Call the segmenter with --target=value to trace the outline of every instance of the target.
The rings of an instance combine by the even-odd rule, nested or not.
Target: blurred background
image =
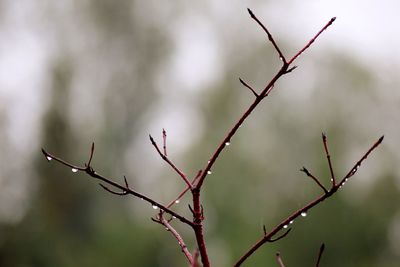
[[[400,110],[399,71],[400,63],[399,5],[397,1],[352,0],[348,1],[211,1],[191,2],[79,0],[65,1],[19,1],[1,0],[0,5],[0,215],[0,267],[60,266],[188,266],[175,240],[165,229],[149,220],[155,213],[151,206],[131,197],[119,197],[103,191],[93,179],[53,162],[47,162],[40,151],[41,147],[71,162],[82,165],[88,159],[91,142],[97,143],[93,166],[97,171],[118,181],[125,175],[135,189],[165,204],[184,188],[184,183],[160,158],[148,140],[149,132],[161,144],[161,128],[167,129],[169,157],[191,177],[203,167],[227,131],[253,100],[253,95],[239,84],[238,76],[260,91],[280,67],[279,59],[260,27],[249,18],[246,8],[250,7],[269,28],[288,59],[300,48],[332,17],[337,15],[337,20],[306,53],[297,60],[298,69],[280,80],[271,94],[243,125],[216,164],[203,189],[206,239],[213,266],[231,266],[262,234],[263,225],[270,229],[289,214],[320,194],[320,189],[299,171],[303,165],[329,185],[329,172],[321,140],[322,130],[327,134],[336,176],[343,176],[372,144],[384,133],[386,139],[339,194],[310,211],[307,216],[294,222],[292,232],[282,241],[265,245],[242,266],[276,266],[275,253],[279,250],[287,266],[313,266],[321,243],[327,244],[321,266],[373,266],[386,267],[397,266],[400,261],[400,151],[398,116]],[[175,222],[191,250],[195,248],[193,235],[188,227]],[[188,195],[174,209],[190,218]]]

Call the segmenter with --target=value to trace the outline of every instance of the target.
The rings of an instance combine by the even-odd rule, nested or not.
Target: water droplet
[[[230,142],[226,142],[225,145],[228,146],[230,145]]]
[[[78,169],[74,168],[73,168],[70,170],[74,173],[78,172]]]
[[[302,212],[301,215],[302,217],[306,217],[307,215],[307,213],[306,212]]]
[[[158,206],[156,205],[152,205],[152,208],[156,210],[157,208],[158,210]]]
[[[173,219],[176,219],[176,216],[172,216]]]
[[[178,199],[174,201],[176,202],[174,203],[179,204],[180,202],[180,200]]]
[[[293,224],[294,221],[292,219],[289,223],[289,224]]]
[[[207,171],[207,174],[210,174],[208,175],[212,174],[212,171],[208,170],[210,171]]]
[[[49,161],[53,160],[52,159],[52,157],[48,156],[46,156],[46,159]]]
[[[331,178],[330,181],[333,182],[333,178]]]
[[[288,225],[284,225],[283,228],[286,229],[288,228]]]
[[[210,159],[207,163],[209,164],[210,163]]]
[[[239,127],[240,129],[242,126],[242,124],[240,124]]]
[[[280,56],[279,58],[282,62],[283,61],[283,57]]]

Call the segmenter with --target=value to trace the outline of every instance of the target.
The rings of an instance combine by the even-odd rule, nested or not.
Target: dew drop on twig
[[[52,159],[52,157],[48,156],[46,156],[46,159],[49,161],[53,160]]]
[[[208,170],[207,173],[208,174],[210,174],[208,175],[212,174],[212,171]]]
[[[301,215],[302,217],[306,217],[307,215],[307,213],[306,212],[302,212]]]
[[[286,229],[288,228],[288,225],[284,225],[283,228]]]
[[[158,210],[158,206],[156,205],[152,205],[152,208],[156,210],[157,208]]]
[[[289,223],[289,224],[293,224],[294,221],[292,219]]]
[[[74,173],[78,172],[78,169],[74,168],[73,168],[70,170]]]
[[[226,142],[225,145],[228,146],[230,145],[230,142]]]
[[[178,199],[174,201],[176,202],[174,203],[179,204],[180,202],[180,200]]]

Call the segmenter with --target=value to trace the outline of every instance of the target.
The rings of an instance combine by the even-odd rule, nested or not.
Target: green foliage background
[[[154,1],[73,1],[59,5],[45,0],[39,2],[38,27],[47,33],[53,51],[46,66],[47,82],[43,101],[44,111],[39,125],[41,137],[30,149],[34,151],[31,162],[23,171],[28,175],[26,208],[23,215],[16,221],[0,220],[0,266],[98,266],[188,266],[172,235],[148,219],[155,213],[150,206],[130,197],[117,197],[104,192],[96,182],[82,174],[74,174],[64,167],[45,160],[40,152],[41,146],[69,161],[83,164],[87,159],[91,142],[97,143],[93,166],[98,171],[119,181],[125,174],[136,189],[165,203],[183,189],[184,184],[158,157],[147,138],[149,131],[160,142],[163,126],[168,132],[170,157],[189,175],[193,175],[204,166],[213,150],[229,128],[252,101],[252,95],[240,86],[237,77],[242,77],[256,88],[262,88],[279,66],[275,53],[258,27],[248,17],[243,6],[234,7],[238,25],[228,25],[213,19],[224,56],[224,73],[215,81],[195,90],[186,90],[178,80],[162,76],[174,49],[174,25],[178,16],[187,17],[208,14],[208,4],[187,4],[178,2],[160,6]],[[395,118],[386,114],[398,111],[398,96],[388,97],[383,88],[397,86],[398,78],[393,75],[384,81],[375,71],[348,55],[331,47],[324,47],[329,41],[329,31],[297,62],[300,67],[277,83],[273,92],[244,125],[221,156],[204,188],[204,199],[206,240],[214,266],[230,266],[252,244],[261,236],[263,224],[269,229],[289,214],[320,194],[319,188],[298,171],[304,165],[328,184],[329,174],[320,139],[321,130],[327,132],[337,176],[343,175],[381,134],[388,134],[384,145],[375,152],[343,191],[311,211],[306,218],[297,219],[289,236],[279,242],[265,245],[243,266],[276,266],[274,255],[279,250],[287,266],[313,266],[321,243],[327,244],[321,266],[376,266],[383,267],[398,266],[400,255],[393,243],[399,241],[399,210],[400,192],[396,153]],[[156,124],[163,113],[174,109],[181,117],[193,122],[185,134],[191,141],[179,146],[179,132],[173,118],[166,125]],[[302,45],[277,37],[283,48],[291,54]],[[190,230],[176,222],[190,248],[194,249],[194,240]],[[191,199],[187,196],[175,209],[190,218],[187,206]],[[3,163],[2,176],[8,175],[7,164]]]

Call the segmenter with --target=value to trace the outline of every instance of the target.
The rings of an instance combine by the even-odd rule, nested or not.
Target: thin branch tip
[[[255,16],[251,9],[249,8],[247,8],[247,10],[251,17],[254,18]]]

